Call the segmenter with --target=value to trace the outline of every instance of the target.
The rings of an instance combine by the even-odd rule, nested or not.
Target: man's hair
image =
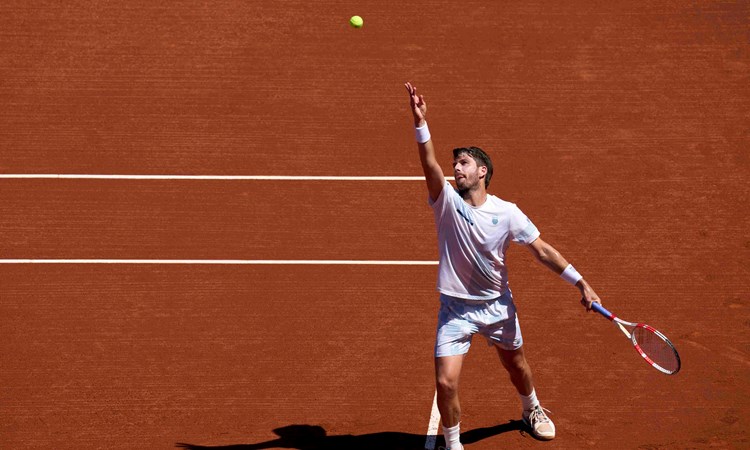
[[[472,146],[467,148],[463,147],[453,149],[453,153],[454,161],[460,154],[466,154],[474,159],[478,166],[484,166],[488,169],[484,181],[486,189],[488,187],[493,173],[493,166],[490,158],[481,148]]]

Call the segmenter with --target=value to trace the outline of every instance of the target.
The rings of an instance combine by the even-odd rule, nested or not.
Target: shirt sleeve
[[[517,243],[526,245],[532,243],[540,236],[540,232],[527,216],[515,205],[513,205],[510,215],[510,233],[513,241]]]
[[[434,202],[428,195],[428,202],[437,217],[440,217],[448,204],[451,202],[451,195],[454,191],[452,185],[447,181],[446,181],[437,199]]]

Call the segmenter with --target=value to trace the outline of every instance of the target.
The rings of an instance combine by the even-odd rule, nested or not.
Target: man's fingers
[[[582,298],[582,302],[586,302],[583,304],[585,304],[587,311],[589,311],[593,310],[593,304],[598,302],[601,306],[601,301],[597,298],[593,298],[590,300],[588,300],[584,298]]]

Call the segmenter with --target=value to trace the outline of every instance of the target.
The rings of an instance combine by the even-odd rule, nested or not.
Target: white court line
[[[437,406],[437,390],[435,394],[432,407],[429,424],[428,425],[427,436],[424,448],[427,450],[434,450],[436,443],[440,418],[441,417]]]
[[[425,181],[424,176],[292,176],[270,175],[148,175],[126,174],[0,174],[0,179],[107,179],[130,180],[209,180],[242,181],[264,180],[273,181]],[[455,177],[446,177],[447,180],[453,180]]]
[[[79,259],[0,259],[0,264],[182,264],[205,265],[409,265],[413,266],[438,265],[438,261],[412,260],[241,260],[195,259]]]

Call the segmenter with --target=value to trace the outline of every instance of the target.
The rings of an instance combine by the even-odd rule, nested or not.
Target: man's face
[[[453,165],[454,175],[457,187],[459,191],[463,192],[472,190],[478,187],[480,183],[484,183],[484,176],[487,170],[486,166],[478,166],[475,160],[471,156],[466,153],[460,153],[454,160]]]

